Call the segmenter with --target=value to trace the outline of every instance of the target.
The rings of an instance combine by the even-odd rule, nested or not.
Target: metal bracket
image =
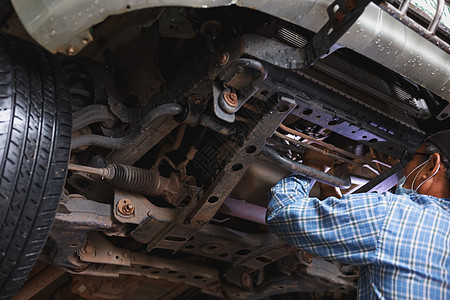
[[[325,54],[329,51],[329,50],[345,33],[356,21],[363,12],[365,8],[372,0],[335,0],[327,9],[329,19],[325,25],[315,34],[303,49],[305,52],[305,63],[304,68],[308,67],[313,64]]]
[[[86,235],[89,231],[104,231],[112,229],[113,225],[111,217],[111,205],[99,203],[94,201],[88,200],[79,195],[71,195],[66,197],[59,207],[50,234],[50,236],[56,245],[52,253],[52,259],[55,264],[62,266],[73,268],[79,268],[80,264],[73,260],[72,256],[84,246]]]
[[[85,262],[98,263],[127,266],[131,266],[130,251],[118,248],[109,242],[103,237],[98,233],[94,232],[90,232],[87,237],[85,245],[82,249],[77,252],[81,260]]]
[[[262,64],[258,61],[244,58],[241,58],[236,60],[228,66],[224,68],[218,77],[226,88],[222,90],[217,82],[213,81],[213,88],[214,110],[217,117],[230,123],[235,121],[235,113],[260,89],[256,86],[261,82],[265,80],[267,76],[267,72]],[[236,93],[231,92],[230,88],[236,91]]]
[[[219,98],[223,97],[223,93],[229,91],[230,90],[226,89],[222,90],[221,87],[220,83],[214,81],[212,82],[213,96],[213,107],[215,115],[220,119],[229,123],[233,123],[235,120],[235,114],[233,113],[231,114],[224,111],[222,109],[219,104],[221,102]]]
[[[142,195],[132,193],[117,189],[116,188],[114,195],[114,206],[113,210],[114,216],[119,222],[125,223],[136,224],[138,225],[144,222],[148,217],[148,213],[156,207],[146,198]],[[127,205],[130,208],[126,208]]]
[[[216,214],[225,199],[239,182],[247,169],[260,152],[266,142],[266,138],[272,135],[287,115],[289,115],[296,105],[293,100],[286,98],[281,98],[280,102],[268,107],[261,119],[256,124],[253,128],[250,128],[246,138],[235,151],[224,167],[223,171],[217,175],[215,180],[204,194],[194,210],[185,220],[183,225],[176,226],[166,235],[176,237],[176,239],[165,239],[155,245],[155,248],[160,248],[171,249],[175,251],[179,250],[186,242],[191,237],[206,224],[210,221],[212,217]]]

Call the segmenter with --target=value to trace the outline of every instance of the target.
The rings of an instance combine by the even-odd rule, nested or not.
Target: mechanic
[[[359,265],[358,299],[450,299],[450,164],[448,160],[450,156],[450,129],[432,135],[424,141],[414,154],[405,153],[402,158],[402,162],[406,162],[402,177],[398,182],[395,193],[367,193],[344,195],[341,199],[331,196],[323,200],[307,197],[314,182],[308,178],[297,175],[283,179],[272,188],[270,201],[267,212],[266,222],[270,229],[290,244],[311,254],[347,264]],[[312,167],[323,170],[327,161],[319,155],[307,154],[303,163]]]

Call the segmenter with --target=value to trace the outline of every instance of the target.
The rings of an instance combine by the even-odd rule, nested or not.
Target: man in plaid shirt
[[[409,158],[394,194],[388,192],[380,194],[372,193],[345,195],[341,198],[329,197],[322,201],[307,197],[313,183],[310,179],[298,175],[281,180],[272,190],[266,218],[269,228],[290,244],[314,255],[343,263],[360,265],[360,274],[358,288],[358,299],[450,299],[450,162],[450,129],[431,135]],[[323,167],[315,161],[305,161],[304,163],[317,168]]]

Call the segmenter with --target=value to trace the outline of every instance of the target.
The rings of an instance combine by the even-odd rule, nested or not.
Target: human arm
[[[329,197],[322,201],[316,198],[309,198],[308,195],[311,187],[309,179],[299,176],[282,179],[271,191],[271,199],[267,211],[266,222],[270,229],[290,244],[312,254],[350,264],[367,264],[374,260],[377,245],[377,241],[389,204],[389,194],[364,194],[344,196],[340,199],[333,197]]]

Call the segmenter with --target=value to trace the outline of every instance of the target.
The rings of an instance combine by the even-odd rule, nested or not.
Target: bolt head
[[[128,216],[129,215],[133,214],[135,210],[135,208],[131,200],[127,199],[122,199],[118,202],[117,207],[117,208],[120,214]]]
[[[90,245],[86,245],[84,248],[84,251],[89,254],[94,252],[95,249],[94,246]]]
[[[335,12],[333,18],[333,23],[336,24],[340,24],[345,18],[346,17],[344,12],[340,10],[339,10]]]
[[[237,94],[235,93],[229,92],[227,91],[223,93],[223,97],[225,101],[229,106],[233,107],[237,107],[239,103],[239,100]]]

